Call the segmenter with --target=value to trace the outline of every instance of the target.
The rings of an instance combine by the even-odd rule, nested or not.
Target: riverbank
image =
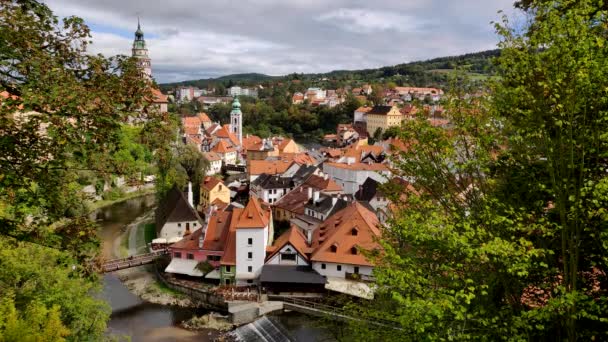
[[[125,189],[124,195],[119,198],[110,200],[100,200],[92,202],[87,202],[87,207],[89,214],[97,210],[119,203],[123,202],[127,200],[135,198],[152,194],[155,192],[155,188],[154,184],[146,184],[137,189],[138,190],[128,191],[130,189]]]

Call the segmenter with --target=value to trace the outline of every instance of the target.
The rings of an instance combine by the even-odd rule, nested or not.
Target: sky
[[[215,77],[236,73],[255,72],[271,75],[283,75],[291,73],[317,73],[335,70],[372,68],[414,61],[493,49],[499,40],[491,23],[500,19],[499,9],[512,15],[514,0],[282,0],[175,0],[171,1],[145,0],[42,0],[60,17],[75,15],[84,19],[92,31],[91,53],[101,53],[107,56],[122,54],[130,55],[133,38],[139,15],[152,62],[153,77],[161,83]]]

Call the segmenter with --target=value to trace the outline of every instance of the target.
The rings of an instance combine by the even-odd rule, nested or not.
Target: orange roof
[[[263,139],[259,137],[254,135],[248,135],[242,138],[243,142],[242,142],[244,150],[251,150],[256,149],[255,146],[261,144]]]
[[[382,247],[374,240],[380,237],[381,233],[378,227],[379,221],[374,213],[359,203],[355,201],[333,215],[323,222],[313,233],[312,246],[314,251],[310,259],[314,261],[361,265],[373,265],[360,253],[359,248],[367,250],[378,249]],[[332,246],[335,246],[336,251],[332,252]],[[356,230],[356,235],[353,235],[353,229]],[[353,247],[356,251],[353,255]]]
[[[372,107],[370,106],[363,106],[358,108],[354,111],[358,112],[362,112],[366,113],[370,111],[371,111]]]
[[[287,161],[292,161],[300,165],[312,165],[316,163],[317,161],[311,156],[306,152],[301,152],[303,153],[281,153],[279,156],[282,160]]]
[[[285,138],[281,140],[280,140],[278,144],[278,148],[280,152],[282,152],[288,144],[292,142],[292,139]]]
[[[362,156],[367,154],[372,153],[377,156],[384,152],[384,147],[377,145],[352,145],[345,149],[344,156],[351,157],[355,158],[356,162],[360,162]]]
[[[233,208],[233,212],[231,221],[230,221],[228,237],[224,249],[224,253],[220,261],[220,265],[236,265],[236,227],[237,219],[242,213],[243,209],[239,208]]]
[[[200,139],[198,135],[188,135],[186,138],[186,143],[188,144],[192,144],[198,146],[199,146],[202,144],[202,140]]]
[[[443,94],[443,90],[436,88],[432,88],[412,87],[394,87],[395,91],[402,93],[412,93],[433,94]]]
[[[219,184],[224,184],[221,179],[220,179],[213,177],[207,176],[201,184],[201,188],[203,188],[207,190],[207,191],[211,191],[214,188]]]
[[[236,225],[236,229],[260,228],[264,228],[268,225],[270,218],[270,214],[269,210],[263,209],[259,201],[255,196],[251,196],[247,204],[242,213],[238,217],[238,221]]]
[[[342,155],[343,151],[340,149],[329,148],[325,150],[325,151],[329,157],[334,158],[339,157]]]
[[[182,120],[182,124],[184,128],[193,127],[199,128],[201,126],[201,122],[199,118],[195,116],[193,117],[183,117]]]
[[[214,152],[218,153],[222,153],[222,154],[236,151],[235,147],[231,146],[228,145],[224,140],[220,140],[212,149],[211,151]]]
[[[220,138],[229,139],[232,144],[238,146],[239,142],[235,135],[231,132],[230,133],[230,128],[228,124],[226,124],[221,127],[215,134],[216,136]]]
[[[229,234],[229,228],[231,220],[231,212],[221,211],[216,211],[211,214],[207,228],[205,234],[205,238],[203,244],[203,249],[212,250],[222,250],[225,248],[225,244]]]
[[[184,126],[184,128],[185,134],[190,135],[196,135],[200,134],[200,127],[194,126]]]
[[[197,117],[201,123],[204,122],[212,122],[208,115],[206,113],[202,112],[201,112],[197,114]]]
[[[168,103],[168,97],[162,93],[159,89],[155,88],[152,88],[151,90],[153,98],[152,101],[154,103]]]
[[[248,170],[250,175],[259,175],[265,173],[270,175],[281,174],[285,172],[293,163],[293,161],[285,160],[250,160],[248,163]]]
[[[306,257],[306,252],[308,248],[305,236],[303,234],[298,228],[292,226],[280,236],[276,240],[273,244],[273,252],[267,256],[266,260],[270,259],[280,251],[285,245],[289,244],[295,248],[302,256]]]
[[[332,166],[337,168],[355,170],[368,171],[387,171],[388,169],[387,165],[376,163],[369,164],[367,163],[354,163],[350,164],[344,163],[339,163],[327,162],[323,164]]]
[[[221,158],[217,153],[213,152],[203,152],[203,157],[204,155],[205,159],[211,162],[212,161],[216,161],[221,160]]]
[[[321,191],[341,191],[344,189],[339,185],[333,180],[328,176],[326,180],[323,176],[313,175],[308,178],[304,184]]]

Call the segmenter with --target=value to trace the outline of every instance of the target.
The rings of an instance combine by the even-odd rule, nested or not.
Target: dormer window
[[[351,229],[351,235],[353,236],[357,236],[358,234],[358,229],[355,227]]]
[[[336,253],[337,251],[337,244],[333,244],[332,246],[331,244],[330,250],[331,252]]]
[[[357,255],[358,252],[356,247],[354,245],[351,249],[351,254],[353,255]]]

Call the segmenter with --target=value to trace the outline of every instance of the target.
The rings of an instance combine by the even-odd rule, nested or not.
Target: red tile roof
[[[279,208],[297,214],[304,214],[305,210],[305,206],[308,201],[308,188],[310,187],[304,184],[300,186],[289,192],[278,201],[274,205],[275,208]]]
[[[153,98],[152,101],[154,103],[168,103],[168,97],[162,93],[159,89],[153,88],[151,90]]]
[[[327,162],[323,164],[331,166],[338,168],[351,170],[370,171],[388,171],[388,167],[386,165],[377,163],[367,164],[369,163],[354,163],[350,164],[344,163],[339,163]]]
[[[272,250],[271,254],[267,256],[266,260],[269,260],[281,250],[285,245],[289,244],[294,247],[299,254],[304,257],[307,258],[306,254],[308,247],[304,234],[297,228],[293,226],[276,239],[272,246]]]
[[[327,262],[360,265],[372,265],[370,261],[360,253],[359,248],[366,250],[380,249],[381,248],[375,239],[379,238],[381,233],[378,227],[379,222],[375,214],[364,206],[357,202],[353,202],[345,208],[332,215],[326,220],[314,231],[313,236],[312,247],[314,251],[311,256],[311,260],[321,262]],[[336,251],[332,252],[332,246],[335,246]],[[356,229],[356,235],[351,234]]]
[[[230,126],[227,124],[221,127],[215,134],[217,137],[225,139],[229,139],[232,144],[236,146],[240,145],[238,140],[234,134],[230,132]]]
[[[248,171],[250,175],[259,175],[265,173],[270,175],[281,174],[285,172],[293,163],[293,161],[285,160],[250,160],[248,163]]]
[[[237,229],[263,228],[267,226],[270,220],[270,210],[262,207],[259,201],[255,196],[251,196],[246,206],[238,217],[238,221],[236,225]]]
[[[232,218],[229,227],[229,231],[224,250],[224,254],[221,259],[220,262],[221,265],[236,265],[236,227],[237,219],[242,213],[243,209],[239,208],[233,208]]]
[[[213,177],[207,176],[203,181],[201,184],[201,188],[203,188],[207,190],[207,191],[211,191],[213,189],[219,184],[225,185],[224,184],[221,179],[220,179]]]
[[[201,123],[206,122],[212,122],[208,115],[206,113],[202,112],[201,112],[197,114],[197,118],[199,119]]]
[[[236,148],[233,146],[229,146],[224,140],[220,140],[211,150],[212,152],[221,153],[223,154],[236,151]]]
[[[204,155],[205,159],[211,162],[212,161],[216,161],[221,160],[221,158],[217,153],[213,152],[203,152],[203,157]]]
[[[332,178],[328,177],[326,178],[321,176],[315,175],[311,175],[304,184],[313,188],[317,190],[324,191],[329,191],[334,192],[343,190],[343,188],[335,182]]]

